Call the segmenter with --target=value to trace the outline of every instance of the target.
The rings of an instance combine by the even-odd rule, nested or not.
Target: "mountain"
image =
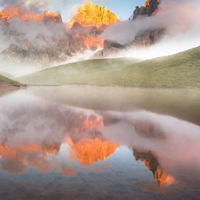
[[[141,62],[136,62],[135,60],[119,59],[92,60],[64,65],[45,70],[26,76],[18,78],[17,80],[25,84],[40,85],[57,85],[74,84],[87,85],[110,86],[135,87],[154,88],[154,87],[161,88],[200,88],[200,69],[199,71],[200,62],[199,58],[200,52],[200,47],[199,47],[170,56],[148,60]]]
[[[119,21],[115,14],[110,11],[105,7],[101,7],[92,3],[93,2],[84,2],[83,4],[78,10],[77,14],[72,18],[68,24],[68,26],[72,27],[74,24],[75,23],[79,23],[81,26],[86,27],[100,27],[105,25],[107,26],[118,22]]]
[[[67,60],[79,53],[83,53],[86,49],[95,50],[98,48],[103,48],[104,43],[104,39],[99,37],[104,31],[106,27],[119,21],[114,13],[110,12],[106,7],[101,7],[90,2],[85,2],[79,9],[77,13],[68,24],[64,23],[60,14],[46,11],[42,13],[33,12],[20,7],[7,7],[0,11],[0,30],[2,30],[3,37],[2,41],[6,43],[5,47],[0,54],[0,60],[2,67],[4,63],[20,68],[20,65],[41,68],[48,66],[50,67]],[[13,71],[12,69],[7,71]]]

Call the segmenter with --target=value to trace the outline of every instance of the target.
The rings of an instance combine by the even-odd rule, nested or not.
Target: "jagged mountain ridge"
[[[14,37],[15,41],[19,41],[13,43],[0,54],[0,60],[8,60],[14,63],[20,63],[24,62],[28,64],[32,63],[37,66],[53,65],[67,60],[77,53],[83,52],[87,49],[95,50],[99,47],[104,49],[100,51],[94,57],[105,57],[111,53],[113,53],[125,48],[130,48],[134,46],[148,46],[153,44],[158,41],[163,34],[163,30],[146,31],[137,35],[134,41],[130,44],[126,45],[122,45],[108,41],[103,41],[105,39],[98,37],[104,32],[108,25],[115,23],[119,21],[115,14],[103,7],[98,6],[90,2],[86,2],[79,8],[78,12],[70,21],[67,25],[68,29],[65,26],[60,15],[55,13],[50,13],[46,11],[42,14],[38,15],[28,14],[27,13],[21,14],[18,10],[11,15],[10,10],[5,10],[0,13],[0,21],[4,18],[4,33],[7,38]],[[21,35],[15,32],[9,30],[9,22],[12,16],[25,21],[25,23],[29,23],[29,19],[35,21],[35,24],[39,20],[52,30],[51,27],[56,27],[53,36],[57,35],[58,29],[61,34],[58,38],[47,38],[40,35],[38,36],[39,44],[44,42],[49,45],[40,47],[35,46],[35,42],[32,43],[25,38],[21,39]],[[136,20],[139,15],[150,16],[155,13],[158,7],[160,0],[147,0],[144,5],[140,7],[136,7],[132,20]],[[138,8],[139,8],[140,12],[138,12]]]
[[[87,49],[95,50],[99,47],[103,47],[104,40],[99,37],[108,25],[117,22],[118,20],[115,14],[111,12],[104,7],[101,7],[89,2],[85,2],[74,17],[67,25],[63,23],[61,15],[57,13],[50,13],[46,11],[42,14],[23,12],[18,8],[6,8],[0,11],[0,24],[4,32],[5,40],[12,40],[12,41],[8,48],[2,51],[0,55],[0,60],[8,60],[11,65],[17,63],[25,63],[40,66],[53,65],[68,60],[75,54],[84,52]],[[13,20],[15,20],[23,22],[23,26],[34,23],[35,25],[39,22],[38,27],[45,27],[45,31],[49,31],[51,36],[47,35],[47,37],[39,33],[34,39],[34,41],[29,41],[24,35],[24,33],[20,33],[15,30],[11,30]],[[53,37],[60,34],[57,38]],[[45,45],[40,46],[43,42]],[[39,47],[35,45],[39,43]],[[91,18],[88,20],[88,15]],[[79,20],[81,15],[81,21]]]

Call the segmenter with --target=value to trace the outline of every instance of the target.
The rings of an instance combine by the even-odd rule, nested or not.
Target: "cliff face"
[[[113,13],[106,8],[105,7],[101,7],[92,3],[93,2],[84,2],[82,6],[78,11],[76,15],[72,18],[68,24],[71,28],[76,22],[79,23],[81,26],[86,27],[92,27],[90,26],[100,27],[104,25],[109,25],[115,23],[119,21],[114,13]]]
[[[147,31],[136,36],[135,40],[133,41],[131,45],[134,46],[149,46],[159,41],[161,38],[164,32],[164,30],[162,29],[157,29],[159,30]],[[133,14],[133,18],[130,20],[135,20],[137,17],[142,16],[150,16],[155,15],[161,0],[146,0],[143,6],[139,7],[137,6],[134,11]]]

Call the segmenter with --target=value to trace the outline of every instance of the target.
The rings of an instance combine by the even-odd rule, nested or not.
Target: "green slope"
[[[91,60],[56,67],[49,69],[47,69],[31,75],[22,77],[18,79],[20,82],[28,84],[51,85],[80,84],[107,86],[139,87],[158,87],[167,88],[174,87],[172,88],[195,87],[200,88],[200,47],[174,55],[150,60],[142,62],[135,62],[134,60],[120,59]]]
[[[8,84],[6,85],[17,86],[23,85],[18,82],[5,77],[1,75],[0,76],[0,84],[3,83]]]
[[[87,84],[89,83],[84,83],[85,80],[89,80],[92,78],[98,81],[99,78],[105,76],[111,76],[112,79],[112,75],[113,71],[116,71],[135,63],[139,61],[137,61],[132,59],[101,59],[99,60],[90,60],[73,63],[60,66],[46,69],[36,73],[18,78],[17,80],[18,80],[23,83],[31,84],[36,85],[62,85],[74,83]]]

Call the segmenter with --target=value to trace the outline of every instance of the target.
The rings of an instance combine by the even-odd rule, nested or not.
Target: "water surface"
[[[66,87],[31,87],[26,89],[14,91],[4,91],[0,96],[0,199],[19,200],[42,200],[91,199],[146,199],[150,200],[163,199],[200,199],[200,129],[199,90],[162,90],[119,88],[106,88],[82,86],[68,86]]]

